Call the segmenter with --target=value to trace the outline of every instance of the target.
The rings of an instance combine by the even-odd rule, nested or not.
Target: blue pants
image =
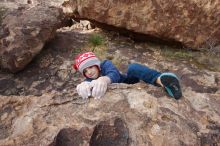
[[[151,85],[159,86],[156,84],[156,80],[161,74],[161,73],[155,70],[151,69],[146,66],[140,64],[134,63],[135,64],[130,64],[128,67],[127,73],[124,77],[123,83],[132,84],[138,83],[141,80],[145,82],[146,83],[153,84]]]

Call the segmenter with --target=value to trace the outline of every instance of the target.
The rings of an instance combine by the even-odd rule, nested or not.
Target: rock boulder
[[[121,28],[124,28],[131,31],[152,36],[164,40],[181,42],[184,45],[193,49],[199,49],[202,47],[212,47],[220,43],[220,1],[216,0],[211,1],[209,0],[183,0],[129,0],[95,0],[80,1],[70,0],[70,3],[64,5],[68,8],[67,11],[74,14],[75,18],[81,18],[88,19]]]
[[[0,67],[11,71],[12,72],[16,72],[22,70],[41,50],[46,42],[53,37],[57,29],[61,26],[62,22],[62,13],[61,9],[53,7],[39,6],[33,7],[19,7],[19,8],[4,14],[2,17],[2,21],[0,31]]]

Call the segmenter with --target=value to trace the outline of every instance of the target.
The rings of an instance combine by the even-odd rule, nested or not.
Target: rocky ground
[[[43,50],[24,70],[14,74],[10,74],[0,70],[0,145],[65,145],[65,139],[72,139],[68,145],[161,145],[216,145],[220,144],[220,74],[218,55],[207,52],[194,52],[190,50],[184,51],[180,48],[173,47],[162,44],[156,44],[149,42],[136,42],[128,37],[122,36],[115,32],[104,31],[98,28],[94,29],[88,29],[77,23],[71,27],[66,27],[57,31],[55,38],[46,44]],[[100,100],[91,99],[84,101],[77,95],[75,89],[76,85],[83,80],[82,76],[74,71],[72,67],[74,56],[85,48],[93,48],[88,39],[95,33],[102,36],[104,40],[103,44],[95,48],[99,57],[111,59],[121,71],[125,72],[128,64],[134,62],[142,63],[161,72],[170,71],[176,73],[181,80],[184,97],[178,101],[166,96],[166,93],[160,88],[142,83],[130,86],[124,85],[112,85],[109,89],[105,97]],[[75,135],[79,137],[75,139],[72,135]],[[208,58],[203,58],[205,53]],[[60,134],[59,131],[66,127]],[[104,132],[110,130],[107,134]]]

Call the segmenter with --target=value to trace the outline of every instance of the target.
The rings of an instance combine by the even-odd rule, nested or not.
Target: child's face
[[[83,70],[84,75],[89,78],[93,79],[97,79],[99,76],[99,68],[98,70],[97,66],[90,66],[92,67],[87,67],[87,68]]]

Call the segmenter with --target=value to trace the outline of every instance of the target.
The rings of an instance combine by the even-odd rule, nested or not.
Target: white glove
[[[83,82],[78,85],[77,86],[76,88],[77,92],[79,95],[80,96],[84,99],[87,99],[90,95],[91,97],[91,84],[90,86],[91,82],[87,82],[85,81]]]
[[[105,77],[99,77],[98,79],[94,80],[91,82],[92,90],[92,95],[95,99],[99,99],[105,94],[107,89],[107,85],[111,83],[111,81],[109,77],[103,76]]]

